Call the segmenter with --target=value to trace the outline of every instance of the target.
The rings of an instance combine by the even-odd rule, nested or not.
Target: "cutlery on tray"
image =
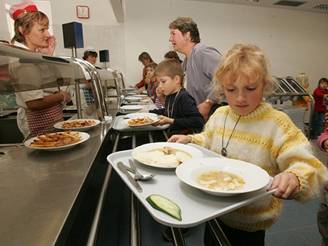
[[[134,179],[137,180],[146,181],[152,179],[155,175],[156,174],[147,173],[143,173],[139,172],[133,160],[129,159],[129,163],[130,167],[128,170],[134,174]]]
[[[128,169],[130,169],[121,162],[119,162],[118,161],[117,166],[121,172],[125,174],[127,177],[130,183],[136,188],[138,192],[142,192],[143,191],[142,188],[138,182],[133,177],[129,172]]]

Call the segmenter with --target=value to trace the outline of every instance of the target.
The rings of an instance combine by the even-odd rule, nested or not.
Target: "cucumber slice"
[[[146,199],[151,206],[156,209],[163,212],[180,221],[182,220],[181,214],[181,210],[179,206],[175,203],[167,198],[157,194],[153,194],[149,196]]]

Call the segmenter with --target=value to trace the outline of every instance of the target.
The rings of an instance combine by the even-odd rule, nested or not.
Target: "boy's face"
[[[239,77],[236,82],[228,83],[227,82],[223,83],[223,88],[228,104],[232,108],[234,112],[242,116],[244,116],[254,111],[259,105],[262,101],[263,98],[264,82],[260,81],[256,82],[248,81],[247,78]]]
[[[328,83],[326,82],[320,82],[319,85],[320,88],[323,89],[327,89],[328,85]]]
[[[176,92],[181,88],[181,84],[180,77],[178,76],[176,76],[172,79],[171,77],[167,76],[158,75],[157,78],[160,83],[159,86],[165,96],[172,94]]]
[[[96,63],[97,58],[94,56],[88,56],[86,59],[86,61],[90,62],[91,64],[95,65]]]

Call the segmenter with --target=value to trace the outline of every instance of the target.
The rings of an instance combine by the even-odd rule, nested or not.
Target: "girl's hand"
[[[52,56],[54,53],[55,48],[56,44],[56,40],[54,36],[50,36],[48,39],[48,47],[40,48],[36,51],[39,52],[40,52],[40,53]]]
[[[282,172],[274,177],[270,188],[268,189],[271,190],[277,188],[277,191],[274,192],[273,195],[278,198],[287,199],[292,199],[295,194],[299,191],[300,187],[299,181],[295,174],[287,172]]]
[[[171,142],[182,143],[186,144],[191,142],[191,137],[186,135],[175,135],[171,136],[168,140],[168,142]]]

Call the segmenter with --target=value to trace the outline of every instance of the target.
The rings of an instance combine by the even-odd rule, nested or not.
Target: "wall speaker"
[[[100,50],[99,52],[99,56],[100,62],[109,62],[109,50]]]
[[[67,48],[75,47],[76,48],[84,48],[83,35],[82,23],[74,22],[69,22],[71,23],[62,24],[63,33],[64,43],[64,47]]]

